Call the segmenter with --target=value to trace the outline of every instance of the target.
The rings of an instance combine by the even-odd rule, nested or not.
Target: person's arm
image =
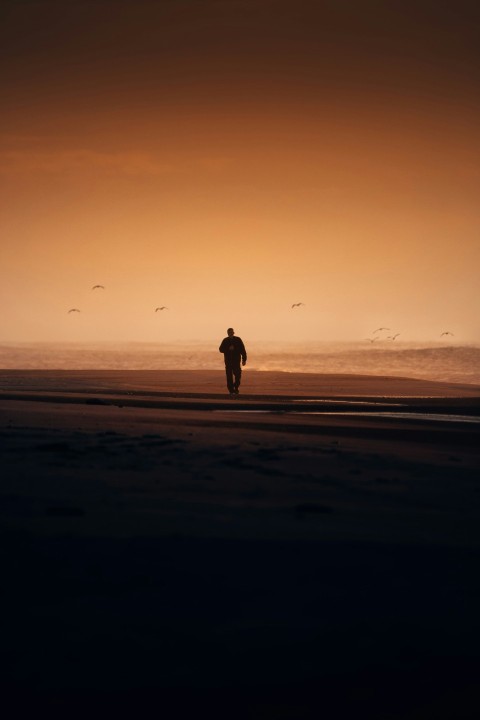
[[[224,353],[225,351],[225,338],[220,345],[219,347],[219,351],[220,353]]]
[[[242,365],[245,365],[247,361],[247,355],[244,343],[241,340],[241,349]]]

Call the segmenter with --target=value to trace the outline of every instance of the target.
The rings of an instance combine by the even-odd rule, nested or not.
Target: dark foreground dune
[[[244,395],[231,401],[223,395],[223,373],[0,371],[0,431],[2,471],[0,502],[3,605],[1,696],[17,702],[17,708],[47,708],[64,716],[127,712],[168,718],[203,713],[216,717],[233,718],[466,718],[479,716],[480,638],[480,480],[480,388],[394,378],[245,373]]]

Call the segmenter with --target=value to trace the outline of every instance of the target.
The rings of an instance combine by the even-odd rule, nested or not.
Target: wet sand
[[[0,507],[5,611],[2,652],[8,663],[1,689],[20,701],[83,714],[92,706],[135,711],[152,703],[165,714],[205,711],[216,717],[286,718],[353,715],[368,718],[475,717],[480,709],[476,691],[480,668],[479,633],[480,483],[480,387],[395,378],[245,372],[242,395],[232,400],[223,394],[223,373],[208,371],[57,372],[0,370],[0,430],[3,473]]]

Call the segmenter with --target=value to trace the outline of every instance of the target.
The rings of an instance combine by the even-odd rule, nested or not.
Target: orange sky
[[[0,340],[160,340],[218,338],[231,324],[244,339],[300,340],[363,339],[383,323],[408,340],[436,340],[446,328],[460,341],[479,342],[479,99],[478,14],[475,3],[382,2],[179,1],[126,3],[119,2],[6,2],[0,40],[6,72],[2,75],[2,96],[8,101],[0,119],[1,243],[0,256]],[[300,300],[306,304],[297,312],[289,307]],[[105,291],[90,291],[95,283],[105,284]],[[157,305],[168,305],[168,312],[154,313]],[[70,307],[81,308],[81,314],[66,314]]]

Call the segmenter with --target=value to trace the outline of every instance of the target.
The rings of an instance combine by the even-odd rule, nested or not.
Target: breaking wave
[[[249,356],[248,368],[262,371],[356,374],[398,376],[441,381],[480,384],[480,347],[475,345],[457,346],[398,344],[367,346],[363,343],[304,343],[252,342],[247,345]],[[0,345],[0,369],[94,370],[148,370],[163,369],[218,370],[223,366],[217,343],[192,342],[173,344],[141,343],[106,343],[84,344],[62,343],[5,343]]]

